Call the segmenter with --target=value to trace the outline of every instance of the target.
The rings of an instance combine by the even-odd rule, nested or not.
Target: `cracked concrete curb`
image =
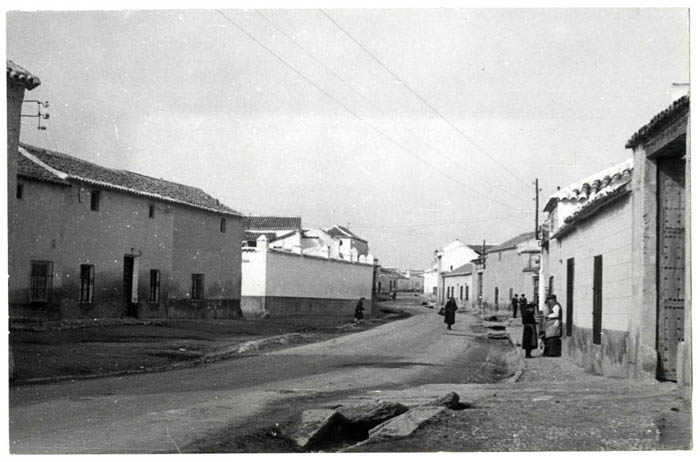
[[[311,335],[298,333],[286,334],[239,343],[207,354],[194,360],[177,362],[160,366],[144,367],[137,369],[91,374],[55,376],[26,379],[14,379],[10,385],[29,385],[50,383],[73,380],[84,380],[136,374],[154,372],[161,372],[192,367],[223,360],[259,350],[272,345],[286,345],[296,341],[308,339]]]

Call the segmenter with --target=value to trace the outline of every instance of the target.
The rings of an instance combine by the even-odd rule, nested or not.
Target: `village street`
[[[325,342],[301,346],[183,370],[41,385],[14,387],[10,390],[11,451],[17,453],[166,452],[177,451],[210,432],[239,422],[249,428],[266,423],[256,420],[256,415],[277,401],[292,399],[302,401],[321,396],[399,387],[424,383],[445,382],[484,381],[484,377],[469,377],[468,363],[478,366],[488,353],[488,348],[472,348],[473,354],[465,353],[474,339],[464,315],[459,315],[453,331],[447,332],[440,316],[435,311],[417,305],[417,299],[408,305],[397,301],[394,306],[402,306],[416,314],[412,317]]]

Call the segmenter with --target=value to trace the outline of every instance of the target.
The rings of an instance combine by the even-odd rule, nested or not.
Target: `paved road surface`
[[[449,371],[456,361],[463,365],[465,353],[474,337],[467,324],[467,317],[459,314],[453,331],[447,332],[441,318],[432,310],[414,305],[408,308],[417,315],[372,329],[322,342],[182,370],[62,383],[16,387],[10,389],[10,448],[12,453],[63,453],[174,452],[210,432],[254,418],[266,405],[294,394],[300,397],[328,392],[357,391],[429,381]]]

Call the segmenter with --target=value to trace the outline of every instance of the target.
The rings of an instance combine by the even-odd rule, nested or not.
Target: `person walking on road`
[[[543,356],[550,357],[557,357],[561,356],[561,339],[562,331],[561,326],[562,310],[557,300],[556,295],[552,294],[546,298],[546,304],[548,307],[548,311],[545,315],[545,332],[543,333],[545,345]]]
[[[455,314],[458,308],[454,297],[450,297],[444,308],[444,321],[447,326],[447,330],[452,330],[451,326],[455,323]]]
[[[361,319],[363,319],[363,313],[364,309],[363,304],[365,299],[363,296],[358,302],[355,309],[354,320],[354,324],[359,324]]]
[[[522,341],[521,342],[522,347],[525,351],[525,358],[532,358],[531,353],[532,350],[537,348],[538,343],[538,339],[535,315],[536,306],[532,303],[528,303],[521,311],[521,316],[523,327]]]
[[[513,318],[517,318],[517,313],[519,304],[519,300],[517,295],[516,293],[513,297],[511,302],[513,311]]]

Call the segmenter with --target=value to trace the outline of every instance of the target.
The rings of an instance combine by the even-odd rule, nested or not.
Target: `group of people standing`
[[[530,303],[520,308],[521,312],[523,328],[522,340],[521,344],[526,354],[526,358],[532,358],[531,351],[538,348],[538,340],[541,340],[543,344],[543,351],[542,356],[549,357],[556,357],[561,356],[562,312],[560,304],[558,303],[556,295],[552,294],[546,298],[544,311],[542,315],[540,326],[540,334],[538,337],[538,333],[536,314],[537,308],[534,303]]]

